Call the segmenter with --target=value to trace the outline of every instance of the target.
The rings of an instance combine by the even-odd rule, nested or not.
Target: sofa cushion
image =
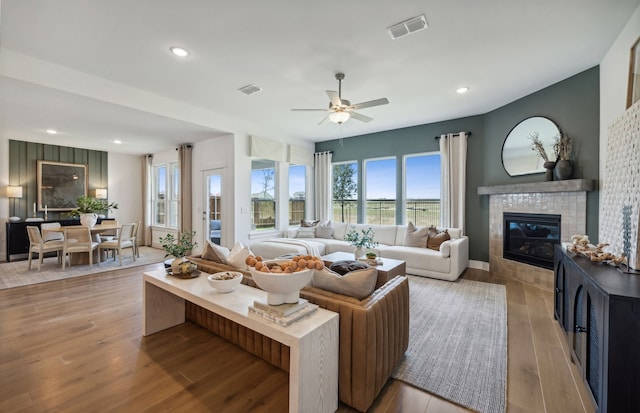
[[[406,262],[407,273],[412,268],[421,269],[432,272],[445,273],[449,273],[451,266],[451,258],[446,258],[442,256],[441,252],[426,248],[420,248],[400,246],[389,246],[380,251],[380,257],[402,260]]]
[[[228,248],[218,245],[208,240],[207,239],[205,246],[202,256],[203,259],[207,259],[213,261],[217,263],[226,264],[230,251]]]
[[[330,221],[322,221],[316,226],[315,231],[315,237],[318,238],[322,238],[329,239],[333,237],[334,229],[332,223],[332,221],[328,220]]]
[[[426,248],[429,235],[429,228],[422,228],[418,229],[411,221],[407,226],[406,232],[403,245],[413,247]]]
[[[237,242],[231,250],[227,258],[227,264],[232,266],[236,268],[246,270],[248,267],[245,261],[249,255],[253,255],[251,251],[248,246],[244,246],[241,242]]]
[[[296,235],[296,238],[315,238],[315,235],[316,227],[300,227]]]
[[[362,299],[370,295],[374,290],[377,279],[377,269],[374,267],[354,271],[341,275],[325,267],[321,270],[315,270],[312,280],[312,286],[359,299]]]
[[[446,229],[442,232],[437,231],[436,227],[429,227],[429,233],[427,243],[427,248],[432,249],[436,251],[440,251],[440,245],[444,242],[451,239],[451,238]]]
[[[345,275],[345,274],[356,270],[370,268],[370,266],[364,262],[355,260],[343,260],[332,263],[329,269],[341,275]]]

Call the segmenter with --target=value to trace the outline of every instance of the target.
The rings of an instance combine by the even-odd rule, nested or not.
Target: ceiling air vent
[[[422,16],[415,17],[390,27],[387,29],[390,36],[394,40],[424,29],[428,27],[425,15],[420,15]]]
[[[262,91],[263,89],[254,85],[255,84],[251,84],[237,89],[241,92],[247,95],[249,95]]]

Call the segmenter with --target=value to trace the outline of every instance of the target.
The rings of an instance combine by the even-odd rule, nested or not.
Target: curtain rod
[[[472,133],[470,132],[465,132],[465,135],[468,137],[472,135]],[[441,136],[435,136],[435,138],[436,140],[441,138]]]

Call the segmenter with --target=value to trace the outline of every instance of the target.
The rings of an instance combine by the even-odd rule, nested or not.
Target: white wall
[[[116,218],[121,223],[130,223],[142,221],[142,207],[143,203],[142,186],[142,161],[140,156],[130,155],[112,152],[108,152],[108,198],[110,202],[114,202],[118,204],[119,208],[111,212],[108,216]]]
[[[615,119],[626,110],[630,56],[630,49],[640,36],[640,7],[638,7],[605,56],[600,64],[600,158],[599,163],[600,187],[603,183],[604,171],[606,160],[608,137],[608,128]]]

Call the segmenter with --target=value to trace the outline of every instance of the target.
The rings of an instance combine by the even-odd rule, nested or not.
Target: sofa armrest
[[[451,273],[458,276],[468,267],[469,261],[469,240],[467,236],[461,236],[461,237],[450,241],[450,249],[451,269]]]
[[[371,405],[406,352],[409,338],[409,288],[408,279],[404,276],[397,276],[374,291],[369,297],[361,300],[313,287],[305,287],[301,292],[301,296],[323,308],[340,313],[339,363],[339,397],[342,402],[360,411],[366,411]]]

